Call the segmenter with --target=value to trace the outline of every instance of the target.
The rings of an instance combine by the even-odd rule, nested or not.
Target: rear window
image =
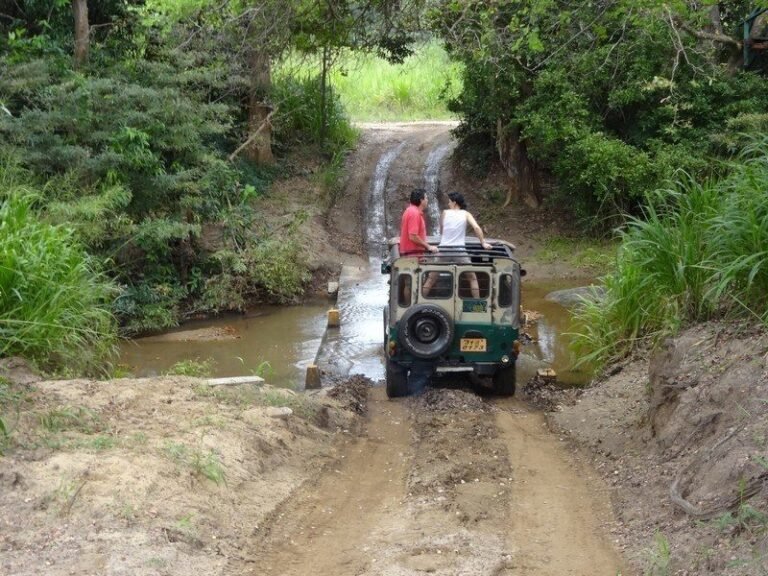
[[[422,273],[421,284],[421,289],[422,297],[432,299],[450,299],[453,295],[453,273],[444,271],[430,271]]]
[[[498,303],[500,307],[508,307],[512,306],[514,302],[513,285],[513,277],[508,274],[502,274],[499,278],[499,288]]]
[[[485,272],[475,272],[465,271],[460,273],[458,284],[458,294],[460,298],[467,299],[488,299],[490,295],[490,275]]]
[[[412,277],[408,274],[402,274],[398,276],[397,292],[398,296],[398,305],[401,307],[408,307],[411,305],[412,295]]]

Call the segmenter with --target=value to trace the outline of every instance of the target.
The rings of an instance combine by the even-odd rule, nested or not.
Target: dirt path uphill
[[[543,417],[515,399],[488,399],[463,389],[431,389],[419,396],[389,402],[381,385],[371,387],[366,434],[346,445],[338,464],[320,472],[313,480],[304,484],[255,535],[247,554],[254,560],[234,573],[282,576],[316,575],[329,576],[363,575],[400,576],[428,573],[449,576],[590,576],[628,574],[606,535],[612,522],[605,495],[589,471],[578,464],[546,426]],[[426,187],[434,207],[428,227],[434,231],[440,177],[449,172],[440,168],[453,146],[449,125],[441,124],[368,126],[356,156],[351,159],[344,203],[332,216],[338,233],[360,235],[361,252],[367,252],[373,261],[381,252],[383,238],[396,234],[401,212],[413,187]],[[360,200],[359,219],[349,218],[351,199]]]

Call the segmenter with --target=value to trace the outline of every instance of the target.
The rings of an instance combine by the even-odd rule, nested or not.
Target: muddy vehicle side
[[[389,275],[389,301],[384,310],[384,345],[387,391],[389,397],[403,396],[421,386],[423,381],[435,374],[465,374],[475,382],[490,386],[499,394],[510,395],[515,392],[515,365],[520,347],[520,279],[525,273],[513,256],[514,246],[506,242],[491,239],[492,250],[485,250],[477,239],[468,237],[465,249],[442,249],[439,253],[400,254],[397,239],[390,241],[389,256],[382,264],[382,272]],[[429,237],[428,242],[435,245],[439,238]]]

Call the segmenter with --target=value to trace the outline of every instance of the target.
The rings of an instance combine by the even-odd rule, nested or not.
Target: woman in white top
[[[462,194],[456,192],[448,193],[448,204],[449,208],[441,213],[440,223],[441,237],[439,247],[465,247],[467,224],[471,226],[484,249],[489,250],[493,247],[485,241],[482,230],[472,215],[466,209],[466,202]]]
[[[485,241],[482,230],[472,215],[466,209],[466,202],[462,194],[457,192],[448,193],[448,208],[441,213],[440,222],[441,240],[437,249],[449,248],[443,252],[456,255],[455,262],[460,263],[471,263],[470,257],[464,255],[465,249],[467,225],[472,227],[483,248],[489,251],[493,246]],[[479,285],[476,274],[468,271],[467,276],[470,286],[470,293],[473,298],[479,298],[480,294]],[[425,294],[429,294],[430,290],[437,279],[437,274],[429,274],[423,288]]]

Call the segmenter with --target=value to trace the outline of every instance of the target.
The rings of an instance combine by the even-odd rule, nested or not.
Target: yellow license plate
[[[478,338],[461,338],[460,341],[460,352],[485,352],[487,340]]]

